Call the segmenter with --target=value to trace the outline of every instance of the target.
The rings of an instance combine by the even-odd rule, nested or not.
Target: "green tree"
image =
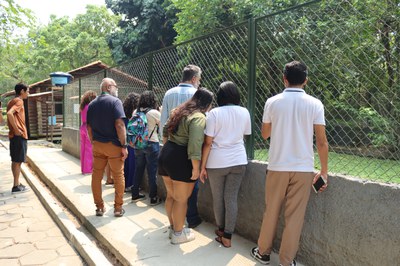
[[[106,0],[107,7],[111,9],[114,13],[122,16],[119,24],[120,30],[112,33],[108,41],[115,61],[119,63],[139,56],[151,51],[166,47],[172,44],[176,33],[173,28],[175,20],[175,11],[172,7],[166,10],[164,0]]]
[[[258,0],[178,0],[170,0],[171,1],[169,8],[178,10],[177,15],[177,21],[174,26],[177,33],[176,43],[180,43],[211,32],[240,23],[251,17],[257,17],[298,4],[305,1],[281,0],[272,1]]]
[[[48,78],[49,73],[56,71],[66,71],[77,68],[97,60],[100,60],[106,64],[110,65],[114,64],[107,42],[107,36],[117,29],[118,16],[112,14],[103,6],[88,5],[86,13],[79,15],[71,21],[66,17],[58,18],[52,14],[48,25],[36,28],[32,28],[29,33],[28,38],[31,47],[30,52],[25,54],[24,60],[25,64],[18,66],[18,72],[22,73],[29,83],[35,82],[43,79]]]
[[[0,57],[2,60],[0,67],[0,94],[4,93],[12,88],[16,81],[22,81],[21,75],[13,71],[13,66],[20,56],[22,54],[26,51],[26,45],[19,45],[19,39],[15,37],[20,30],[21,32],[23,28],[32,23],[32,17],[30,11],[22,8],[13,1],[15,0],[0,0]]]
[[[12,0],[0,0],[0,44],[3,45],[7,42],[9,42],[12,35],[16,29],[24,27],[28,25],[32,18],[30,11],[22,8]]]

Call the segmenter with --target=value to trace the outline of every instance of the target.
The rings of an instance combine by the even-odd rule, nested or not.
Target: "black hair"
[[[195,93],[192,98],[177,107],[173,110],[170,118],[168,124],[168,132],[172,133],[176,132],[183,117],[186,117],[196,112],[206,112],[210,106],[213,100],[213,93],[205,88],[199,88]]]
[[[192,65],[188,65],[183,69],[182,76],[182,82],[184,82],[191,81],[193,77],[200,77],[201,75],[201,70],[198,66]]]
[[[286,64],[283,72],[290,85],[300,85],[304,83],[306,79],[308,74],[307,67],[304,63],[297,61],[293,61],[291,62]]]
[[[230,81],[226,81],[222,83],[221,83],[219,87],[219,89],[216,94],[217,100],[217,104],[220,106],[229,105],[227,104],[239,105],[240,103],[240,94],[237,88],[236,84]]]
[[[19,83],[15,85],[15,92],[18,97],[20,95],[22,90],[26,91],[28,90],[28,86],[27,85],[22,83]]]
[[[138,93],[132,92],[128,94],[123,103],[123,106],[126,118],[130,119],[132,116],[133,111],[136,109],[139,101],[140,96]]]
[[[144,109],[148,108],[153,109],[158,109],[157,100],[156,102],[156,97],[153,91],[147,90],[140,95],[139,102],[137,108],[138,109]]]

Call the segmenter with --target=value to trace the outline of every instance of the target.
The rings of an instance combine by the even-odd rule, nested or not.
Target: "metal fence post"
[[[64,129],[66,121],[65,120],[65,103],[66,105],[65,92],[66,86],[63,86],[63,91],[62,89],[63,93],[62,97],[63,101],[62,107],[62,111],[63,121],[62,119],[63,126],[62,126]]]
[[[81,82],[81,78],[79,78],[79,105],[81,102],[82,91]],[[81,123],[81,115],[79,115],[79,122],[78,127],[80,127]]]
[[[250,18],[248,21],[248,95],[248,105],[247,107],[251,115],[251,120],[252,134],[246,138],[246,146],[247,154],[249,159],[254,159],[254,146],[255,138],[254,129],[255,129],[254,125],[255,103],[256,79],[256,23],[254,18]]]
[[[148,90],[153,90],[153,53],[151,53],[149,54],[148,65]]]

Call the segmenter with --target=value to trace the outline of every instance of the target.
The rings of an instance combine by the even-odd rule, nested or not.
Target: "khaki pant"
[[[104,208],[104,202],[102,196],[102,186],[101,182],[103,178],[103,173],[108,162],[110,168],[111,174],[114,178],[115,198],[115,202],[114,206],[115,210],[120,210],[123,204],[123,198],[125,185],[124,172],[124,162],[125,161],[121,160],[122,156],[122,148],[115,145],[110,142],[106,143],[95,141],[93,143],[93,162],[92,183],[91,183],[94,202],[97,208]]]
[[[266,208],[264,213],[263,220],[258,241],[259,250],[261,254],[271,254],[273,242],[276,232],[277,224],[282,205],[284,207],[284,225],[281,244],[279,252],[280,263],[285,266],[290,264],[295,257],[297,252],[306,209],[313,180],[314,174],[310,172],[288,172],[268,171],[266,180],[265,197]]]

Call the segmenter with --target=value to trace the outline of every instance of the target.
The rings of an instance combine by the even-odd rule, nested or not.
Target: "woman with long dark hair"
[[[178,244],[192,241],[195,237],[193,231],[189,228],[183,228],[187,209],[187,201],[192,192],[194,185],[200,174],[200,169],[201,151],[204,139],[204,130],[206,122],[205,114],[210,108],[213,98],[213,94],[206,89],[202,88],[197,90],[191,99],[174,109],[171,114],[169,119],[163,129],[163,138],[164,146],[160,154],[159,161],[159,174],[162,175],[167,192],[165,206],[170,225],[170,236],[172,244]]]
[[[159,144],[158,129],[161,114],[159,113],[156,97],[153,91],[146,90],[140,96],[138,105],[134,114],[137,112],[144,112],[146,115],[149,137],[147,148],[134,150],[135,158],[135,170],[132,189],[132,201],[135,202],[145,199],[145,195],[139,193],[139,189],[144,173],[145,168],[147,165],[147,172],[149,184],[149,189],[150,205],[157,205],[161,202],[157,194],[157,182],[156,184],[157,177],[158,157],[160,148]]]
[[[125,160],[124,165],[125,187],[125,192],[130,192],[132,188],[134,175],[135,171],[135,160],[134,149],[129,146],[127,147],[128,151],[128,156]],[[132,92],[128,94],[123,103],[123,106],[126,118],[124,120],[126,127],[127,125],[129,120],[132,116],[133,112],[137,107],[140,96],[138,93]]]
[[[97,97],[97,93],[91,90],[87,90],[81,97],[80,110],[81,119],[80,134],[80,152],[81,170],[82,174],[88,174],[92,173],[93,163],[92,145],[89,138],[87,130],[87,114],[89,103]]]

